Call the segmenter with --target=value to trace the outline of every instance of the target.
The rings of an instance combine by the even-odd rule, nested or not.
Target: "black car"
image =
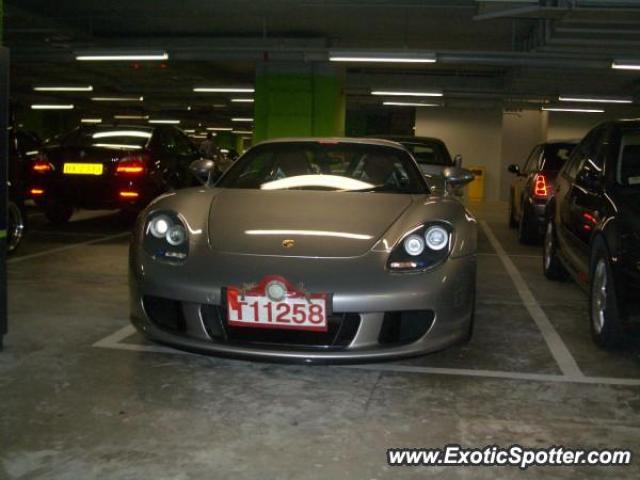
[[[508,171],[516,175],[510,188],[508,221],[511,228],[518,228],[518,235],[520,243],[529,244],[539,240],[544,230],[546,205],[552,194],[556,177],[576,145],[578,141],[555,141],[536,145],[532,150],[521,169],[518,164],[513,164],[508,167]]]
[[[640,312],[640,120],[607,122],[591,130],[575,149],[558,176],[554,196],[547,206],[543,262],[544,272],[548,279],[563,279],[568,273],[589,292],[591,329],[595,343],[604,348],[614,347],[622,340],[629,325],[638,320]]]
[[[183,132],[172,126],[146,126],[101,125],[80,127],[45,146],[42,156],[32,166],[29,193],[44,210],[46,216],[52,223],[63,223],[69,220],[75,208],[94,209],[117,209],[136,212],[159,194],[193,184],[193,179],[188,170],[189,163],[201,157],[198,150]]]
[[[7,222],[7,250],[12,253],[19,245],[25,233],[27,218],[25,209],[26,189],[25,180],[33,158],[40,154],[41,142],[37,135],[24,130],[11,127],[8,136],[9,140],[8,187]]]

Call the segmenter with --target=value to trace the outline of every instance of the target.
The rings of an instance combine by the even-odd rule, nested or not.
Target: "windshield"
[[[539,170],[557,171],[561,170],[564,164],[568,159],[575,145],[571,143],[555,143],[546,145],[544,149],[543,165],[540,166]]]
[[[149,141],[153,132],[149,129],[137,127],[99,127],[97,128],[80,128],[72,132],[63,139],[62,144],[66,147],[80,147],[85,148],[90,147],[103,148],[117,150],[139,150],[144,148]]]
[[[629,132],[623,135],[621,145],[616,172],[616,181],[621,185],[640,188],[640,133],[636,132]]]
[[[403,141],[402,143],[412,154],[419,164],[423,164],[445,166],[452,166],[453,164],[452,160],[448,152],[444,146],[436,142],[430,143],[412,143]]]
[[[410,156],[401,150],[391,147],[366,144],[331,142],[283,142],[260,145],[252,149],[237,162],[224,176],[217,186],[225,188],[235,188],[273,190],[294,189],[399,193],[427,193],[426,185]]]

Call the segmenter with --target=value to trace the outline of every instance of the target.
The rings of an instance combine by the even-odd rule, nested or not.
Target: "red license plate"
[[[328,327],[327,320],[327,294],[309,294],[295,288],[285,280],[280,277],[267,277],[259,284],[249,289],[243,289],[236,287],[228,287],[226,296],[228,316],[227,320],[229,325],[235,327],[266,328],[326,332]]]

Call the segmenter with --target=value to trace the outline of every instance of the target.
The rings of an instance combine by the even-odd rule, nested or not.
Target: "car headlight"
[[[387,266],[391,271],[423,271],[434,267],[443,262],[448,256],[450,252],[452,229],[450,225],[443,223],[429,223],[417,228],[406,234],[404,238],[399,242],[389,255]]]
[[[173,212],[153,212],[147,219],[145,228],[144,243],[145,250],[152,256],[157,259],[163,259],[173,261],[180,261],[187,258],[189,245],[187,230],[184,224],[177,214]]]

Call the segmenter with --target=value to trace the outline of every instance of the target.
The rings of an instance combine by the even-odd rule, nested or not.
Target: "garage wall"
[[[485,198],[490,201],[499,199],[500,185],[502,126],[502,109],[468,109],[446,108],[419,108],[416,113],[415,136],[431,136],[443,139],[452,155],[459,154],[463,155],[463,166],[468,167],[482,166],[486,168],[485,189]]]
[[[611,118],[615,118],[615,116],[610,116],[603,114],[583,114],[556,112],[549,112],[549,117],[547,135],[547,140],[557,140],[580,139],[592,128],[598,124]]]

